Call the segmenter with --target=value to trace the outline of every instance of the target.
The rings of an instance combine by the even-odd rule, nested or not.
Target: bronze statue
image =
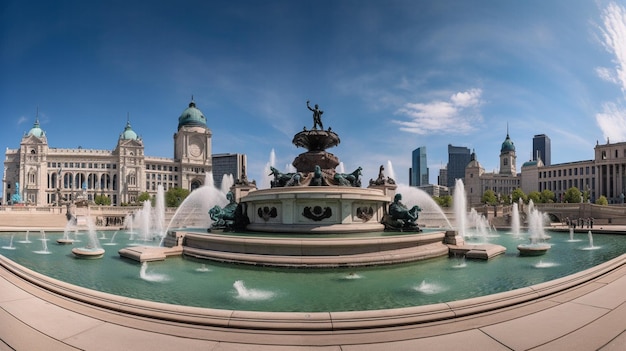
[[[402,195],[398,193],[395,195],[394,200],[389,206],[388,215],[385,215],[382,222],[385,226],[385,230],[396,231],[413,231],[417,232],[421,231],[416,222],[421,208],[416,205],[409,209],[401,201]]]
[[[216,205],[208,211],[209,216],[214,222],[209,229],[209,233],[213,229],[221,229],[226,231],[230,231],[239,228],[242,215],[239,205],[235,200],[235,197],[233,193],[229,191],[226,195],[229,203],[223,208],[218,205]]]
[[[320,110],[318,104],[315,104],[314,109],[310,107],[309,102],[311,101],[307,100],[307,107],[309,110],[313,112],[313,116],[314,124],[313,129],[317,129],[317,125],[319,125],[321,130],[324,130],[323,125],[321,120],[321,116],[324,112]]]

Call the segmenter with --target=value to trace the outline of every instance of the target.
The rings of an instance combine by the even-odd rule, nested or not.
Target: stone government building
[[[31,130],[23,136],[18,149],[7,149],[5,155],[3,185],[3,205],[10,204],[18,184],[18,193],[24,203],[39,206],[58,205],[62,202],[75,200],[79,195],[84,194],[88,200],[93,200],[96,195],[105,195],[111,199],[111,203],[118,206],[125,203],[134,203],[142,192],[148,192],[151,196],[156,194],[158,185],[163,185],[165,190],[175,187],[192,190],[204,185],[206,172],[213,172],[215,185],[220,187],[223,175],[232,173],[234,180],[243,179],[247,161],[245,154],[211,154],[212,148],[211,142],[212,132],[207,126],[206,118],[196,105],[193,99],[178,119],[178,127],[174,137],[174,158],[145,156],[143,139],[132,129],[129,119],[118,139],[117,144],[113,150],[77,149],[57,148],[49,146],[46,132],[40,127],[38,116]]]
[[[555,202],[563,202],[565,192],[572,187],[578,188],[581,192],[588,191],[591,203],[601,196],[605,196],[610,204],[623,204],[626,191],[626,142],[612,143],[607,140],[606,144],[596,143],[594,150],[594,159],[555,164],[545,165],[539,155],[533,160],[528,161],[523,164],[519,174],[516,168],[516,149],[507,131],[506,138],[501,147],[500,154],[500,172],[487,173],[477,160],[475,153],[472,153],[471,158],[465,169],[464,184],[470,206],[479,205],[485,191],[491,188],[499,197],[510,196],[515,189],[520,188],[527,194],[533,191],[549,190],[555,193]]]

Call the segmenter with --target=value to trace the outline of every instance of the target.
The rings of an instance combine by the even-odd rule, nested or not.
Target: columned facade
[[[152,157],[145,155],[143,141],[132,128],[128,120],[113,150],[69,149],[49,147],[47,135],[41,128],[37,117],[32,129],[22,137],[19,149],[7,149],[5,154],[4,171],[2,190],[2,205],[19,204],[59,206],[63,203],[74,201],[79,198],[91,201],[99,194],[110,198],[113,205],[122,205],[136,202],[139,195],[144,192],[155,195],[160,184],[166,190],[174,187],[186,189],[191,191],[205,184],[207,172],[213,172],[212,161],[214,157],[226,160],[234,157],[241,162],[229,163],[221,162],[234,167],[220,167],[220,181],[223,174],[231,174],[235,180],[244,178],[246,155],[232,154],[211,155],[211,142],[212,134],[206,123],[205,117],[192,101],[178,119],[178,129],[174,136],[174,158]]]
[[[624,203],[624,197],[626,193],[626,142],[612,144],[608,143],[603,145],[597,144],[595,148],[595,167],[597,175],[597,183],[595,187],[596,192],[600,195],[604,195],[610,203]]]

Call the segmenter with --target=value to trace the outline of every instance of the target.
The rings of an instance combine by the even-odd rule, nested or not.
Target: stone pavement
[[[0,350],[186,350],[206,350],[217,351],[240,350],[258,351],[273,350],[359,351],[380,350],[563,350],[598,350],[609,351],[626,350],[626,253],[612,261],[611,269],[584,282],[565,288],[558,288],[559,282],[544,283],[544,291],[554,287],[555,291],[538,298],[491,309],[483,307],[495,302],[490,296],[467,300],[465,308],[477,311],[453,318],[437,319],[388,327],[332,330],[273,330],[237,327],[219,327],[123,312],[113,306],[109,308],[70,298],[70,294],[60,294],[18,276],[0,264]],[[613,227],[604,230],[626,229]],[[0,228],[7,231],[14,228]]]
[[[208,326],[129,314],[74,300],[52,292],[18,277],[0,265],[0,350],[192,350],[315,350],[319,351],[332,350],[447,350],[626,350],[626,254],[618,258],[612,269],[582,284],[531,301],[460,317],[392,327],[318,331],[265,330]],[[476,306],[483,304],[488,298],[474,298]]]

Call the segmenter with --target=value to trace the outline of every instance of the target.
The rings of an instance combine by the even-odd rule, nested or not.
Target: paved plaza
[[[142,314],[125,313],[115,308],[104,308],[101,303],[92,304],[77,300],[21,278],[4,267],[0,266],[0,350],[9,350],[262,350],[480,350],[626,350],[626,253],[610,262],[602,272],[585,281],[565,288],[559,287],[559,282],[545,283],[542,289],[549,292],[541,297],[495,308],[485,308],[499,303],[489,296],[467,300],[465,309],[476,309],[476,313],[465,313],[462,317],[427,320],[423,322],[385,327],[319,330],[276,329],[270,330],[251,327],[218,327],[189,321],[150,317]],[[259,321],[263,319],[263,313],[258,314]]]

